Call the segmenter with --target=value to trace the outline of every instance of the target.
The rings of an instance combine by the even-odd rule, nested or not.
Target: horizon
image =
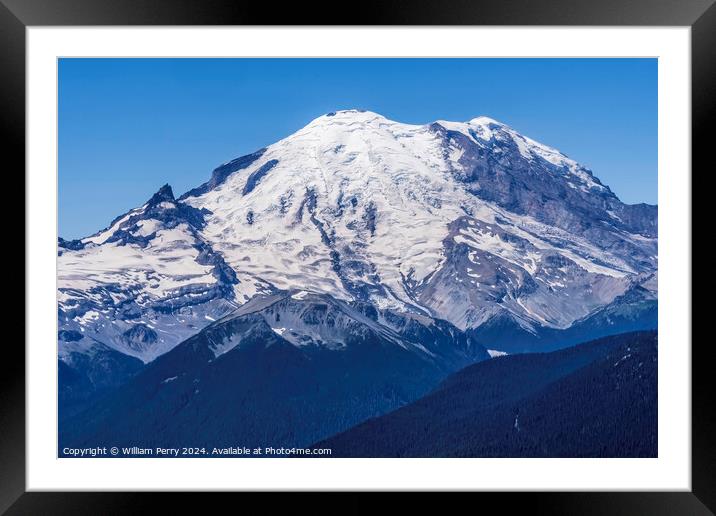
[[[401,124],[426,125],[439,120],[464,122],[482,117],[496,120],[523,135],[555,149],[589,169],[626,204],[657,204],[656,107],[656,59],[204,59],[59,59],[58,156],[59,236],[68,240],[88,236],[107,226],[116,216],[142,204],[167,183],[177,197],[208,180],[214,167],[282,140],[327,113],[354,109],[369,111]],[[524,94],[524,88],[498,83],[491,90],[493,97],[481,97],[475,113],[465,116],[472,108],[440,94],[430,103],[417,103],[418,98],[427,99],[433,85],[429,81],[404,92],[404,84],[429,69],[455,73],[457,64],[470,67],[473,74],[500,69],[506,78],[527,74],[535,81],[528,86],[554,86],[548,96],[538,88],[540,102],[515,105],[507,101]],[[382,94],[360,88],[347,92],[343,88],[360,71],[381,69],[384,74],[386,61],[394,67]],[[218,81],[197,72],[203,69],[235,73]],[[309,72],[319,70],[339,84],[327,86]],[[557,71],[579,83],[559,88]],[[613,124],[614,110],[624,113],[624,124]],[[274,81],[267,81],[256,69],[273,72]],[[542,110],[554,114],[557,105],[561,116],[538,115]],[[233,91],[242,87],[248,94],[244,98]],[[592,124],[583,124],[585,113],[590,113]],[[276,90],[295,98],[275,97]],[[495,112],[501,104],[506,117]],[[330,98],[334,97],[332,108],[325,109]],[[280,88],[290,74],[290,85]],[[597,136],[604,145],[591,144]],[[599,152],[608,145],[611,153]],[[463,76],[467,69],[457,67]]]

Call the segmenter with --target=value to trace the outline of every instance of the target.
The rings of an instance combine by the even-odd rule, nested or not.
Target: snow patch
[[[491,358],[493,358],[502,356],[506,356],[509,354],[508,353],[503,351],[490,349],[486,349]]]

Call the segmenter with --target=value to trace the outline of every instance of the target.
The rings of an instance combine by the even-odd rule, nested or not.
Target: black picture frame
[[[437,2],[396,0],[345,5],[343,10],[315,3],[276,4],[223,0],[0,0],[0,89],[2,144],[6,175],[20,179],[25,168],[25,30],[27,26],[98,25],[281,25],[285,24],[334,25],[464,25],[639,26],[691,26],[692,41],[692,170],[713,175],[712,145],[708,135],[716,109],[716,6],[713,0],[513,0],[481,2],[466,0]],[[501,511],[518,509],[554,514],[712,514],[716,509],[716,448],[714,444],[714,404],[709,397],[714,390],[713,359],[710,340],[692,340],[692,492],[547,493],[479,493],[476,501],[481,507],[498,506]],[[137,513],[157,502],[163,513],[207,507],[206,493],[195,497],[177,493],[53,493],[25,492],[25,352],[16,340],[6,337],[0,375],[0,512],[9,515],[42,514],[114,514]],[[360,512],[371,510],[374,494],[351,494],[349,500],[341,502],[340,511]],[[411,502],[429,508],[424,496],[410,496]],[[254,503],[253,493],[221,494],[242,497]],[[340,509],[331,501],[325,506],[334,512]],[[33,272],[25,268],[26,277]]]

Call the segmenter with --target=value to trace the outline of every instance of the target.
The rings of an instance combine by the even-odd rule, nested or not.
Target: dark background
[[[386,1],[343,4],[254,2],[217,0],[0,0],[0,142],[4,164],[3,185],[8,197],[18,199],[24,191],[25,77],[25,26],[40,25],[278,25],[287,24],[376,25],[692,25],[692,178],[704,183],[713,172],[713,145],[708,131],[714,124],[716,81],[716,8],[711,0],[502,0]],[[249,507],[266,507],[263,512],[274,513],[281,502],[290,502],[292,509],[303,508],[316,512],[370,513],[384,505],[381,494],[351,494],[336,502],[324,494],[271,495],[257,500],[257,494],[213,494],[210,502],[207,494],[91,493],[25,493],[24,348],[7,330],[0,368],[0,513],[11,515],[42,514],[139,514],[150,511],[158,514],[218,509],[223,502],[234,511],[249,511]],[[480,511],[529,512],[552,514],[711,514],[716,505],[716,458],[712,369],[715,363],[710,340],[697,333],[692,339],[692,447],[692,493],[494,493],[462,494],[453,501]],[[413,494],[401,501],[403,512],[411,505],[443,512],[447,507],[445,497],[426,498],[425,494]],[[14,263],[13,272],[25,257],[19,243],[25,236],[4,235],[7,256]],[[709,188],[694,189],[692,207],[709,209]],[[5,230],[19,228],[19,207],[5,209]],[[700,322],[709,304],[693,302],[694,322]],[[20,327],[14,310],[7,310],[6,328]],[[699,258],[691,267],[696,268],[704,261]],[[692,215],[695,227],[702,218]],[[703,247],[709,239],[696,240]],[[692,235],[710,234],[692,230]],[[17,295],[12,304],[21,305]]]

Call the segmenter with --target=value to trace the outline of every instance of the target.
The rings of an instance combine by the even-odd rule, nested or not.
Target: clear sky
[[[541,142],[554,147],[588,167],[626,203],[657,203],[657,59],[546,59],[60,59],[59,66],[59,235],[67,239],[87,236],[106,226],[113,218],[143,203],[164,183],[171,184],[177,196],[207,180],[215,166],[265,146],[291,134],[322,114],[340,109],[359,108],[374,111],[399,122],[422,124],[439,119],[465,121],[480,115],[490,116]]]

